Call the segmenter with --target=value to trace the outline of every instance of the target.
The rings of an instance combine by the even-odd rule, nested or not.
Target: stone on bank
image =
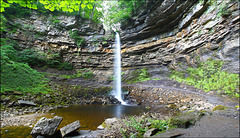
[[[36,137],[40,135],[41,136],[49,136],[53,135],[56,131],[59,125],[63,119],[62,117],[56,116],[54,118],[50,119],[43,117],[38,121],[32,130],[30,134],[34,137]]]
[[[68,134],[80,128],[81,126],[79,120],[76,121],[68,125],[61,128],[60,130],[62,137],[63,137]]]

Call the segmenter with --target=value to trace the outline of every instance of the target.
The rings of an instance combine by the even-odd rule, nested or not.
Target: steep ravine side
[[[239,2],[221,1],[213,5],[206,4],[195,1],[171,1],[157,2],[156,0],[156,5],[146,11],[143,11],[138,17],[132,17],[136,20],[126,28],[120,32],[122,40],[122,67],[126,74],[135,68],[150,67],[155,67],[159,68],[167,66],[173,68],[177,68],[176,65],[181,62],[186,65],[194,65],[196,61],[196,57],[200,57],[200,60],[204,61],[208,58],[220,59],[226,62],[224,69],[237,74],[239,70],[239,59],[238,55],[239,47]],[[76,16],[42,16],[33,11],[30,18],[15,18],[7,23],[13,26],[18,25],[22,26],[14,33],[7,33],[6,36],[19,42],[21,47],[26,48],[32,47],[48,54],[55,53],[59,53],[64,61],[70,62],[76,69],[86,68],[90,68],[94,69],[96,74],[107,75],[99,78],[100,80],[105,79],[110,79],[113,63],[113,58],[114,36],[105,33],[102,25],[94,23],[90,20],[83,19]],[[79,46],[75,40],[71,38],[70,31],[76,31],[79,36],[84,39],[84,43]],[[226,4],[225,11],[232,14],[224,15],[221,11]],[[54,20],[58,20],[58,23],[54,23]]]
[[[136,34],[129,32],[128,29],[123,30],[123,40],[131,35],[135,36],[127,38],[131,41],[123,41],[122,56],[123,67],[152,66],[165,66],[167,65],[173,68],[176,68],[177,63],[182,63],[186,65],[194,65],[196,62],[196,57],[200,57],[200,60],[205,61],[210,57],[214,59],[220,59],[226,62],[224,69],[230,72],[238,73],[239,69],[239,7],[239,2],[232,2],[222,1],[215,5],[209,6],[209,4],[207,9],[201,3],[195,4],[187,14],[182,19],[177,26],[179,28],[169,32],[155,33],[155,36],[151,37],[151,35],[145,35],[145,31],[140,31]],[[224,5],[228,6],[224,9],[227,11],[232,14],[224,16],[220,12],[219,7],[224,6]],[[153,27],[150,22],[148,25],[145,20],[145,28],[149,28]],[[139,41],[137,36],[143,36],[148,38],[146,39],[140,39]],[[135,30],[141,26],[136,26],[131,30]],[[149,33],[156,30],[154,29],[149,31]],[[186,26],[187,22],[190,25]],[[152,16],[148,16],[149,18]],[[164,26],[161,27],[165,28]]]

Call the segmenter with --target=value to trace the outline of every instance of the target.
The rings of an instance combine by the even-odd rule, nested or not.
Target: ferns
[[[207,92],[211,91],[212,90],[220,92],[225,94],[234,95],[235,97],[239,97],[239,75],[237,74],[231,74],[227,72],[221,71],[221,69],[223,65],[223,61],[217,60],[213,60],[209,59],[207,62],[203,62],[199,64],[197,68],[193,68],[189,67],[186,71],[172,71],[170,78],[174,79],[179,82],[185,82],[186,84],[195,86],[197,88],[202,89]]]

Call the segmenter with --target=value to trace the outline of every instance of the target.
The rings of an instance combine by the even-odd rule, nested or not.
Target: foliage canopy
[[[147,1],[139,0],[141,1],[135,0],[130,0],[126,1],[120,0],[108,1],[86,0],[1,0],[1,7],[0,12],[6,12],[4,11],[10,12],[6,10],[6,9],[13,5],[20,4],[20,7],[25,7],[30,9],[37,10],[45,12],[43,9],[51,11],[51,12],[56,11],[64,13],[69,13],[82,16],[82,17],[94,20],[96,22],[104,22],[105,26],[109,28],[113,27],[113,26],[122,22],[124,22],[129,18],[138,12],[139,7],[145,3]],[[21,8],[22,11],[25,8]]]
[[[19,4],[20,6],[21,7],[25,7],[28,9],[38,10],[42,12],[47,12],[44,10],[48,10],[51,12],[61,12],[62,14],[65,13],[71,13],[77,15],[81,15],[82,17],[91,19],[95,21],[96,22],[100,22],[100,18],[102,17],[102,13],[97,9],[100,8],[101,8],[101,1],[93,0],[5,0],[1,0],[1,7],[0,12],[10,12],[6,10],[6,9],[13,5]],[[20,8],[22,9],[20,10],[24,10],[24,8]]]
[[[93,9],[94,3],[96,3],[96,1],[94,0],[58,0],[22,0],[7,0],[5,1],[1,0],[1,8],[0,12],[4,12],[6,7],[11,7],[9,6],[13,3],[17,3],[21,5],[22,7],[26,7],[32,9],[37,9],[37,5],[40,3],[44,5],[45,8],[51,11],[52,11],[56,10],[69,12],[78,11],[81,9],[79,8],[86,9]]]

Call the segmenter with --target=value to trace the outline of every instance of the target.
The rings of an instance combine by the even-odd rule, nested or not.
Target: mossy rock
[[[173,117],[169,120],[169,127],[175,128],[173,127],[183,128],[187,128],[191,125],[194,125],[196,122],[197,121],[204,115],[204,113],[199,111],[190,111],[183,113],[177,116]]]
[[[212,111],[220,110],[224,110],[228,107],[221,105],[216,105],[218,106],[214,107]]]
[[[35,100],[36,103],[41,104],[42,104],[42,97],[41,96],[37,96]]]
[[[9,96],[10,102],[17,101],[17,97],[15,95],[11,95]]]

